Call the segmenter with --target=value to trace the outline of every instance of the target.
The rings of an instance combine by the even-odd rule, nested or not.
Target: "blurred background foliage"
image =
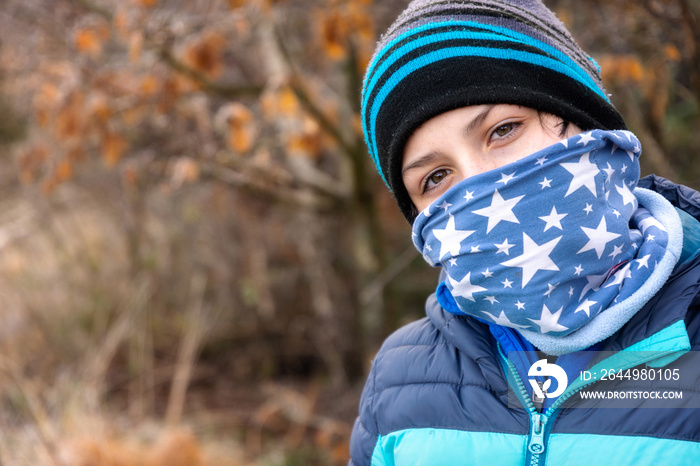
[[[0,5],[0,429],[0,465],[330,465],[346,463],[348,439],[364,379],[374,352],[388,332],[423,315],[423,300],[435,286],[437,273],[422,262],[410,243],[410,232],[366,154],[358,115],[360,84],[379,32],[384,31],[408,2],[396,0],[4,0]],[[558,13],[580,43],[601,65],[607,91],[643,144],[643,169],[698,188],[700,179],[700,4],[695,0],[551,0],[546,3]]]

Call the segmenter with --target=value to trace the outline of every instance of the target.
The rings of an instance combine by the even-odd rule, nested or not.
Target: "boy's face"
[[[541,113],[529,108],[504,104],[463,107],[443,113],[425,122],[411,135],[404,149],[402,168],[404,184],[418,211],[422,211],[450,187],[467,178],[508,164],[581,132],[580,128],[570,123],[565,134],[561,135],[562,119],[550,114]]]

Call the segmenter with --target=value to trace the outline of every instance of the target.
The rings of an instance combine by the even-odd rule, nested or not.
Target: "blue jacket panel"
[[[524,464],[560,464],[565,455],[581,453],[591,462],[590,450],[594,447],[598,464],[649,464],[671,458],[675,464],[700,464],[700,410],[647,408],[642,400],[637,409],[601,408],[595,400],[577,401],[576,409],[558,409],[550,412],[551,419],[541,419],[543,430],[537,433],[538,415],[530,408],[509,398],[508,368],[500,354],[499,345],[487,325],[470,317],[453,315],[442,310],[433,294],[426,302],[427,317],[403,327],[388,338],[376,356],[360,404],[360,411],[351,440],[351,465],[452,464]],[[694,351],[700,346],[700,256],[694,256],[678,266],[662,290],[651,300],[621,329],[603,343],[602,351],[617,351],[648,344],[657,350],[689,340]],[[657,191],[679,208],[700,220],[700,193],[657,177],[642,179],[640,186]],[[692,359],[686,354],[663,367],[685,372]],[[532,444],[536,436],[544,438],[545,450],[541,455],[533,453]],[[607,387],[625,389],[625,380],[617,380]],[[579,464],[568,456],[565,464]],[[627,452],[612,451],[623,447]]]

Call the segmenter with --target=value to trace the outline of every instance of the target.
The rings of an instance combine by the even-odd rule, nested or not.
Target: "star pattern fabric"
[[[639,204],[634,192],[639,175],[640,144],[634,135],[626,131],[595,130],[574,136],[508,165],[464,180],[452,187],[416,218],[413,228],[413,242],[429,264],[444,267],[447,277],[440,287],[445,287],[458,307],[450,312],[468,314],[491,323],[554,336],[563,336],[575,331],[608,307],[629,297],[651,274],[665,251],[668,235],[663,225]]]

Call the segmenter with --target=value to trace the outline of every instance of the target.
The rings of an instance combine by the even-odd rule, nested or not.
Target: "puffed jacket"
[[[681,212],[684,233],[683,254],[664,287],[617,332],[596,346],[602,356],[586,362],[587,373],[623,373],[627,369],[661,369],[667,374],[680,374],[680,380],[649,382],[648,386],[657,390],[673,388],[682,391],[685,403],[666,407],[645,398],[619,406],[574,396],[578,391],[597,388],[603,381],[583,381],[583,372],[555,402],[537,408],[527,387],[527,368],[517,367],[505,356],[507,340],[496,327],[468,316],[453,315],[441,308],[434,294],[426,300],[426,317],[400,329],[387,338],[375,358],[361,400],[351,439],[351,466],[452,465],[700,465],[700,420],[698,375],[700,371],[694,353],[700,346],[700,193],[654,176],[640,180],[639,186],[659,192]],[[630,379],[619,378],[606,381],[605,390],[629,391]],[[510,342],[517,341],[517,332],[511,331]]]

